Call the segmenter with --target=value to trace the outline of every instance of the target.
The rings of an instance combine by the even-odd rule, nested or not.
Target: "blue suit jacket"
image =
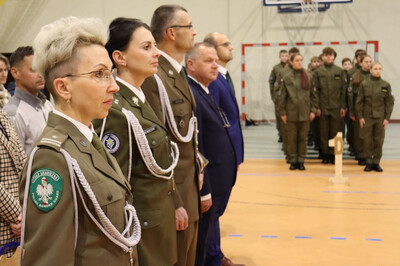
[[[198,136],[199,150],[209,161],[208,165],[205,169],[203,187],[201,191],[201,195],[205,195],[209,193],[216,195],[224,193],[231,190],[235,182],[237,170],[236,157],[233,145],[228,132],[219,113],[218,107],[207,93],[203,90],[201,86],[190,78],[188,78],[188,82],[191,88],[196,101],[196,114],[198,122],[198,128],[199,132]]]
[[[212,95],[216,104],[224,111],[231,125],[228,131],[234,146],[236,154],[236,159],[238,165],[242,163],[244,159],[244,147],[242,131],[240,123],[240,115],[238,106],[236,98],[232,91],[231,87],[227,81],[220,72],[217,79],[210,84],[209,87],[210,92]]]

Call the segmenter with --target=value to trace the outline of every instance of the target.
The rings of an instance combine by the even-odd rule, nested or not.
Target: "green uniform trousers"
[[[361,129],[361,133],[363,136],[363,145],[365,158],[367,164],[379,164],[382,156],[382,148],[384,140],[385,134],[385,129],[383,125],[384,118],[364,118],[365,122],[365,126]]]
[[[303,163],[305,159],[307,151],[307,139],[310,123],[309,121],[296,122],[292,122],[288,121],[284,126],[285,130],[286,152],[289,157],[290,163]]]
[[[197,243],[198,227],[198,221],[189,222],[187,230],[177,231],[178,257],[178,262],[174,266],[183,266],[194,265],[195,263]]]
[[[327,154],[333,155],[334,153],[333,148],[329,148],[329,139],[331,139],[335,137],[337,133],[337,132],[341,131],[342,127],[342,118],[338,115],[337,116],[321,114],[320,119],[319,117],[320,127],[320,145],[321,151],[323,155],[329,155]],[[338,113],[339,114],[339,110],[337,110]]]
[[[357,153],[357,158],[360,159],[365,159],[365,156],[363,150],[363,137],[360,126],[358,121],[354,121],[353,124],[353,143],[355,150]]]

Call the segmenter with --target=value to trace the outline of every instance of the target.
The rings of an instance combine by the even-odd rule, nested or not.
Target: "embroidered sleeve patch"
[[[388,92],[388,87],[382,87],[381,90],[383,92]]]
[[[47,168],[40,168],[34,172],[31,179],[29,191],[33,202],[36,207],[40,210],[44,212],[48,212],[52,210],[58,203],[60,199],[62,194],[63,184],[63,179],[61,175],[57,172],[51,169]]]
[[[335,74],[334,79],[337,80],[341,79],[341,75],[336,75]]]

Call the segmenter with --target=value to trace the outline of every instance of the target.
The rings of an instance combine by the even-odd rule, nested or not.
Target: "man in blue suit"
[[[232,187],[236,181],[237,166],[235,150],[233,143],[228,132],[229,122],[225,114],[217,105],[214,101],[208,89],[209,84],[216,79],[218,74],[217,53],[213,45],[206,43],[197,43],[194,48],[186,54],[186,64],[188,76],[188,82],[192,90],[196,103],[196,113],[199,133],[198,136],[199,151],[209,160],[209,164],[205,169],[203,186],[201,190],[201,206],[203,214],[199,221],[199,229],[196,259],[196,265],[218,266],[223,265],[235,265],[230,260],[226,260],[231,264],[224,264],[224,256],[220,248],[220,240],[219,217],[223,215],[230,196]]]
[[[216,103],[223,111],[226,115],[231,126],[228,129],[229,134],[234,145],[238,168],[244,159],[244,145],[242,131],[240,123],[240,116],[238,104],[236,99],[234,86],[231,78],[226,68],[227,64],[233,59],[233,47],[228,37],[220,32],[214,32],[209,34],[205,37],[204,42],[208,42],[214,46],[217,52],[218,58],[218,69],[219,73],[217,79],[209,84],[209,90]]]

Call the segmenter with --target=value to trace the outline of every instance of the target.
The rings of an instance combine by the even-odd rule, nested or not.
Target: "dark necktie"
[[[226,78],[232,90],[233,94],[234,96],[235,94],[235,90],[232,79],[231,78],[229,72],[226,72]]]
[[[6,130],[1,123],[0,121],[0,129],[1,131],[7,139],[8,141],[9,139],[9,138],[7,134]]]
[[[180,76],[184,79],[182,80],[186,80],[186,74],[184,68],[182,67],[181,71],[179,72]]]
[[[101,141],[97,136],[97,135],[93,133],[93,137],[92,144],[104,159],[108,162],[108,161],[105,149]]]

